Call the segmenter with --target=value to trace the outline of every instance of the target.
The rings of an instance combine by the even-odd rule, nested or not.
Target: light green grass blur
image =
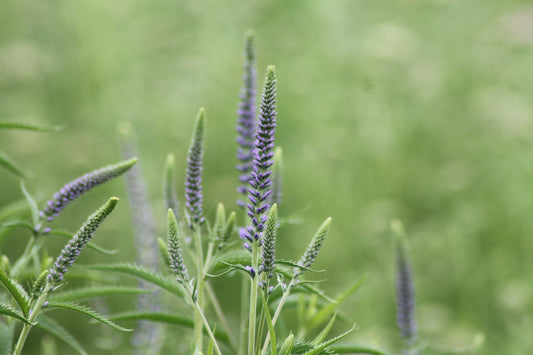
[[[394,304],[394,247],[388,228],[391,218],[400,218],[406,226],[415,275],[421,337],[438,348],[454,349],[469,345],[479,332],[486,338],[481,354],[532,354],[533,288],[533,6],[524,1],[451,0],[369,1],[296,1],[60,0],[56,1],[2,0],[0,4],[0,119],[67,127],[60,133],[0,132],[0,146],[34,176],[25,183],[30,191],[46,199],[64,183],[92,169],[119,160],[116,125],[129,120],[138,134],[141,162],[163,235],[165,214],[161,200],[162,171],[167,152],[175,153],[180,185],[184,178],[185,157],[196,112],[203,105],[207,114],[205,161],[205,208],[212,216],[217,202],[225,202],[227,210],[236,209],[235,131],[236,109],[241,80],[241,47],[246,30],[255,29],[260,84],[267,64],[276,64],[279,76],[279,124],[276,138],[284,153],[284,193],[280,213],[284,217],[307,209],[302,218],[305,223],[280,230],[280,255],[297,259],[321,221],[332,215],[332,232],[316,264],[327,272],[316,277],[327,280],[323,286],[331,295],[366,273],[369,281],[342,308],[344,314],[360,326],[351,339],[395,350],[398,344]],[[127,204],[123,203],[97,234],[94,242],[122,251],[116,256],[103,256],[87,250],[79,261],[85,263],[136,259]],[[78,201],[53,223],[73,229],[112,194],[126,198],[122,180],[102,186]],[[67,324],[92,354],[130,354],[129,341],[122,333],[122,344],[109,351],[97,348],[104,331],[81,317],[65,317]],[[4,170],[0,171],[0,206],[22,198],[17,179]],[[16,258],[27,239],[21,232],[16,239],[3,240],[0,249]],[[40,348],[41,332],[33,332],[28,343],[28,354]],[[48,245],[55,254],[65,241],[53,238]],[[120,300],[110,299],[110,307],[121,308]],[[182,331],[169,327],[168,333]]]

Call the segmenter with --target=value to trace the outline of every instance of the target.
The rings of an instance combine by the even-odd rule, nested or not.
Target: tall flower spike
[[[137,252],[137,263],[154,271],[159,265],[158,250],[156,239],[156,224],[149,198],[148,190],[143,176],[141,164],[135,165],[125,177],[128,200],[132,217],[134,235]],[[132,342],[135,346],[134,355],[151,355],[159,353],[163,330],[161,325],[155,325],[145,320],[139,320],[138,325],[132,338]],[[128,158],[137,155],[137,146],[134,131],[129,122],[121,122],[119,126],[120,149],[123,157]],[[158,311],[160,303],[160,293],[141,294],[137,297],[136,308],[141,311]],[[145,280],[139,280],[139,287],[146,290],[152,287]]]
[[[178,224],[173,211],[170,208],[168,211],[168,254],[170,263],[170,267],[172,271],[176,273],[179,282],[185,282],[189,281],[188,273],[182,256],[182,252],[180,240],[180,236]]]
[[[270,208],[269,197],[271,193],[271,167],[273,163],[272,159],[274,154],[274,138],[276,123],[277,86],[276,71],[275,66],[269,66],[266,71],[266,75],[264,87],[262,95],[259,119],[256,135],[253,167],[249,181],[248,198],[250,203],[247,204],[248,214],[252,221],[252,226],[247,227],[243,237],[251,242],[260,240],[263,232],[266,219],[265,212]]]
[[[243,85],[241,89],[240,98],[238,109],[237,128],[238,136],[236,140],[238,145],[237,156],[240,163],[236,166],[240,173],[239,179],[240,185],[236,190],[241,194],[245,196],[247,192],[248,183],[250,179],[250,173],[252,169],[253,161],[254,135],[256,128],[256,79],[257,75],[256,71],[255,62],[254,35],[251,31],[246,35],[244,47],[244,64]],[[240,206],[244,207],[245,203],[240,199],[236,200]]]
[[[114,197],[109,199],[106,203],[90,216],[69,242],[63,249],[58,257],[49,271],[48,278],[49,282],[56,283],[62,281],[67,270],[75,261],[80,254],[82,250],[94,235],[95,231],[108,215],[112,212],[119,200],[118,198]]]
[[[266,279],[270,279],[273,275],[275,264],[275,257],[276,245],[277,231],[279,223],[277,211],[277,205],[275,204],[271,207],[268,218],[266,222],[266,227],[264,232],[264,236],[262,244],[262,263],[261,270],[266,274]]]
[[[300,266],[307,269],[310,268],[316,259],[325,240],[329,232],[332,220],[330,216],[321,226],[320,226],[307,248],[304,254],[298,264]],[[294,278],[299,277],[305,270],[301,268],[295,268],[294,273]]]
[[[95,170],[80,177],[66,184],[56,193],[54,195],[53,199],[48,201],[45,208],[40,213],[40,218],[47,218],[48,221],[52,221],[63,209],[80,196],[91,189],[108,181],[122,174],[128,170],[138,161],[135,157],[131,159],[127,160]]]
[[[411,354],[414,346],[418,338],[418,334],[415,313],[415,294],[412,270],[408,256],[404,230],[403,226],[399,220],[393,220],[391,223],[391,228],[396,237],[397,242],[396,255],[396,294],[397,316],[397,324],[400,330],[401,337],[406,341],[406,349],[404,354]]]
[[[163,190],[163,196],[165,203],[165,207],[168,209],[172,209],[177,219],[179,218],[178,212],[179,210],[179,204],[178,200],[174,180],[175,182],[175,173],[174,154],[169,153],[166,160],[164,169]]]
[[[282,151],[281,147],[276,147],[274,151],[274,161],[272,169],[272,192],[270,200],[272,204],[277,203],[275,204],[280,205],[282,197],[282,172],[283,162]]]
[[[188,210],[188,214],[187,218],[189,227],[193,230],[204,222],[205,218],[203,217],[202,204],[203,199],[201,182],[202,178],[202,169],[203,146],[205,123],[205,111],[202,107],[198,114],[188,155],[186,173],[185,189],[186,201],[186,206]]]

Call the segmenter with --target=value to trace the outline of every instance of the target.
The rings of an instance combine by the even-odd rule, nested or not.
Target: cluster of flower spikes
[[[108,202],[90,216],[70,241],[62,250],[60,254],[49,271],[48,278],[49,282],[54,283],[61,282],[67,270],[75,261],[80,254],[82,250],[92,238],[97,228],[113,210],[117,204],[119,199],[115,197],[108,200]]]
[[[40,217],[52,221],[63,209],[80,196],[91,189],[108,181],[122,174],[131,168],[137,161],[136,157],[122,162],[89,172],[65,185],[56,193],[55,193],[53,198],[47,202],[46,207],[40,213]]]
[[[251,219],[252,225],[247,227],[242,233],[242,237],[251,243],[260,242],[262,234],[264,230],[267,217],[265,213],[270,207],[269,196],[272,192],[270,188],[272,183],[271,178],[271,167],[273,163],[274,147],[274,137],[276,125],[276,114],[277,92],[276,87],[277,83],[275,66],[270,66],[267,68],[264,89],[262,95],[257,130],[255,136],[255,145],[253,167],[250,178],[248,192],[247,214]],[[249,244],[245,243],[245,247],[249,249]]]

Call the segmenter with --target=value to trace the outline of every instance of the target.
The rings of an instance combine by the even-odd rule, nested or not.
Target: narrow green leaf
[[[19,176],[20,177],[24,178],[26,175],[17,163],[15,162],[8,156],[4,153],[0,151],[0,167],[2,167],[11,172]]]
[[[10,278],[3,270],[0,270],[0,281],[4,287],[8,292],[15,300],[25,317],[27,317],[29,311],[30,299],[23,287],[14,280]]]
[[[88,354],[81,346],[78,342],[69,332],[56,322],[54,320],[43,315],[39,315],[39,320],[37,326],[45,330],[59,339],[63,341],[69,345],[79,353],[77,354],[86,355]]]
[[[74,266],[74,268],[90,270],[113,272],[125,274],[137,277],[156,285],[183,299],[183,294],[176,281],[170,280],[161,275],[161,274],[149,271],[139,266],[127,263],[122,263],[120,264],[109,264]]]
[[[50,296],[49,299],[51,301],[61,302],[66,301],[78,301],[98,297],[114,295],[139,294],[144,293],[149,293],[154,291],[150,290],[129,287],[111,286],[94,286],[92,287],[86,287],[55,293]]]
[[[334,354],[358,354],[379,355],[392,355],[392,353],[369,346],[357,344],[336,344],[338,345],[331,346],[330,349]]]
[[[359,289],[366,279],[366,275],[353,284],[336,298],[334,302],[325,307],[315,314],[313,318],[309,321],[309,327],[312,328],[318,325],[335,312],[341,303],[346,300],[349,296]]]
[[[41,126],[23,123],[14,122],[10,122],[0,121],[0,129],[17,129],[34,131],[43,132],[56,132],[61,130],[63,128],[60,126]]]
[[[27,202],[31,212],[33,225],[36,226],[38,222],[39,218],[39,212],[37,204],[35,200],[25,187],[24,183],[21,180],[21,189]]]
[[[3,314],[17,319],[25,323],[29,324],[29,322],[24,316],[24,315],[10,306],[2,302],[0,302],[0,314]]]
[[[277,343],[275,330],[269,308],[263,292],[261,292],[263,304],[263,308],[265,312],[267,324],[268,326],[270,336],[271,350],[271,355],[277,355]]]
[[[120,251],[118,250],[112,249],[108,249],[98,245],[92,242],[88,242],[86,247],[93,250],[106,255],[112,255],[116,254]],[[68,240],[73,239],[71,238],[75,235],[73,233],[63,230],[51,230],[48,235],[54,235],[63,237]]]
[[[164,313],[160,312],[129,312],[112,315],[108,318],[113,321],[128,320],[147,320],[151,321],[171,324],[188,328],[193,330],[194,326],[194,320],[189,317],[180,316],[173,314]],[[214,332],[215,338],[221,342],[229,346],[230,344],[228,335],[223,330],[215,329]],[[207,334],[207,333],[204,327],[204,333]]]
[[[14,337],[15,327],[15,322],[5,323],[0,321],[0,355],[12,355],[12,346]]]
[[[355,324],[352,328],[336,337],[322,343],[311,350],[305,353],[305,355],[314,355],[318,354],[323,350],[327,348],[337,342],[343,338],[355,329],[356,325]]]
[[[317,336],[311,343],[315,346],[316,346],[323,342],[331,330],[336,319],[336,314],[333,315],[333,316],[326,326]]]
[[[213,343],[212,339],[211,339],[208,345],[207,354],[208,355],[213,355]]]
[[[26,221],[20,221],[16,220],[18,221],[12,221],[4,223],[0,223],[0,228],[4,228],[21,227],[25,228],[31,231],[33,231],[33,225]]]
[[[3,206],[0,210],[0,222],[15,216],[19,216],[26,213],[28,208],[26,202],[23,198],[19,200],[14,202],[10,204]]]
[[[130,329],[124,328],[116,324],[108,319],[104,316],[85,306],[78,304],[70,302],[64,302],[50,301],[46,309],[57,308],[61,308],[78,312],[86,315],[94,319],[112,327],[118,330],[125,331],[133,331]]]

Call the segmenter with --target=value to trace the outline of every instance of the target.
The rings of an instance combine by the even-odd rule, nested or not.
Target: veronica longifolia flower
[[[246,37],[244,48],[244,64],[243,85],[241,89],[240,98],[238,109],[237,130],[238,134],[237,141],[238,144],[237,157],[240,163],[236,166],[240,173],[239,179],[240,185],[236,190],[241,194],[246,195],[253,163],[254,134],[256,129],[256,109],[255,105],[256,95],[256,77],[254,41],[253,33],[248,33]],[[239,199],[237,203],[244,208],[245,203]]]
[[[321,226],[320,226],[307,248],[304,254],[301,259],[298,263],[302,268],[295,268],[294,273],[295,273],[294,278],[298,277],[305,271],[303,268],[309,269],[316,259],[325,240],[329,232],[332,220],[330,216]]]
[[[109,214],[112,212],[119,200],[118,198],[113,197],[104,205],[89,217],[86,221],[66,246],[65,246],[49,271],[48,278],[49,281],[55,283],[61,281],[68,268],[73,264],[83,249],[93,236],[96,230]]]
[[[276,239],[277,235],[278,223],[279,225],[277,210],[277,206],[275,203],[270,210],[270,212],[266,224],[262,246],[262,262],[261,269],[266,275],[267,280],[273,276],[275,264]]]
[[[391,222],[391,228],[397,238],[396,261],[396,294],[397,316],[397,324],[400,329],[400,335],[405,339],[408,348],[414,345],[418,337],[417,327],[415,313],[415,301],[416,301],[412,271],[407,252],[404,229],[400,221],[395,220]]]
[[[188,273],[182,256],[182,252],[178,224],[176,220],[174,212],[170,208],[168,211],[168,248],[169,266],[171,270],[177,274],[178,281],[183,282],[189,281]]]
[[[250,203],[247,204],[248,211],[248,215],[252,220],[252,225],[247,228],[244,234],[245,239],[251,242],[260,241],[266,219],[265,212],[270,208],[269,199],[271,192],[271,168],[273,161],[274,138],[276,123],[277,83],[276,74],[276,70],[274,66],[269,66],[266,71],[265,83],[262,95],[258,126],[256,134],[253,167],[249,183],[248,196]]]
[[[163,196],[165,203],[165,207],[168,209],[172,209],[177,219],[179,218],[178,212],[179,208],[179,202],[178,202],[176,190],[174,182],[175,178],[175,165],[174,163],[175,159],[173,154],[168,154],[166,160],[164,169],[163,190]]]
[[[203,144],[205,124],[205,112],[203,108],[201,108],[198,114],[190,147],[187,162],[185,187],[186,205],[188,209],[188,223],[190,228],[194,230],[196,227],[204,222],[205,218],[203,217],[202,204],[203,199],[201,182],[202,178],[202,170]]]
[[[48,201],[44,210],[40,212],[40,218],[47,218],[49,222],[55,218],[64,208],[80,196],[91,189],[108,181],[122,174],[131,168],[137,161],[136,157],[128,160],[93,171],[84,175],[65,185],[56,193],[54,195],[53,199]]]

